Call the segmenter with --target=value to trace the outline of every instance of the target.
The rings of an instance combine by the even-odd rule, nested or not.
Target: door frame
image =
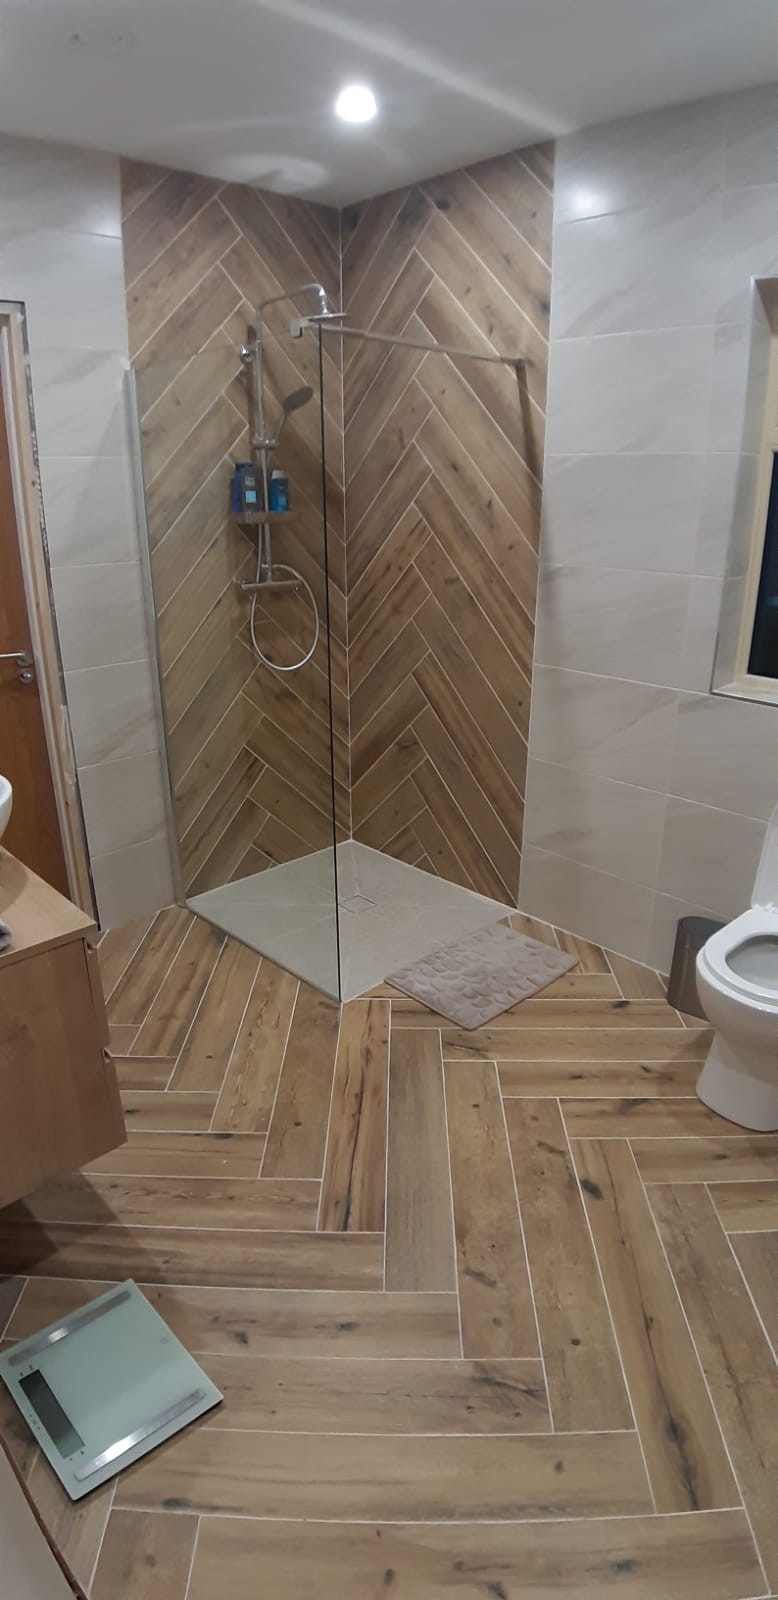
[[[95,903],[55,616],[38,461],[24,305],[17,302],[0,301],[0,381],[6,417],[18,538],[35,668],[49,761],[71,897],[88,915],[95,916]]]

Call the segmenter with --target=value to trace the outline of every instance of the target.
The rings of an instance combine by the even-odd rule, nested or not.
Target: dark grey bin
[[[706,1017],[698,996],[696,978],[696,957],[698,952],[711,936],[726,925],[722,922],[699,916],[688,916],[679,919],[669,978],[667,994],[669,1003],[678,1010],[702,1018]]]

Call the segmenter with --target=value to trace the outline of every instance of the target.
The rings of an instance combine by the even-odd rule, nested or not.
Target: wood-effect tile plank
[[[224,1132],[263,1132],[269,1125],[298,989],[298,981],[288,973],[264,958],[249,999],[221,1088],[213,1118],[212,1129]]]
[[[461,1060],[606,1062],[655,1061],[671,1064],[693,1060],[702,1064],[709,1048],[709,1029],[700,1037],[689,1030],[678,1028],[547,1028],[498,1028],[491,1026],[471,1031],[449,1028],[442,1032],[443,1059]]]
[[[614,1098],[562,1101],[562,1108],[571,1138],[652,1138],[737,1136],[742,1130],[719,1116],[696,1098],[681,1098],[667,1099],[637,1097],[619,1100]]]
[[[225,1405],[209,1415],[210,1427],[288,1432],[369,1435],[419,1434],[442,1435],[526,1434],[551,1431],[540,1361],[381,1360],[253,1358],[245,1355],[203,1356],[204,1367],[225,1396]]]
[[[225,936],[195,916],[142,1024],[130,1053],[134,1055],[177,1055],[183,1044],[224,942]]]
[[[262,1173],[266,1177],[322,1178],[328,1119],[339,1025],[339,1008],[336,1002],[301,983],[292,1019],[272,1116],[269,1124]]]
[[[731,1243],[773,1349],[778,1360],[778,1232],[759,1232],[733,1235]]]
[[[21,1209],[44,1224],[48,1221],[99,1224],[123,1223],[130,1228],[153,1226],[165,1228],[290,1230],[297,1231],[315,1228],[320,1187],[314,1182],[291,1180],[191,1177],[122,1176],[94,1174],[87,1178],[81,1174],[50,1181],[26,1199],[23,1207],[10,1208],[7,1215]]]
[[[504,1105],[537,1314],[554,1428],[558,1430],[631,1428],[634,1422],[621,1372],[620,1363],[559,1109],[553,1101],[507,1100]]]
[[[125,1144],[99,1158],[82,1170],[90,1174],[102,1173],[120,1175],[171,1177],[235,1178],[253,1179],[257,1177],[264,1149],[264,1137],[260,1135],[201,1132],[181,1133],[130,1129]]]
[[[495,1436],[463,1438],[296,1435],[227,1432],[211,1428],[191,1431],[169,1441],[121,1475],[117,1488],[117,1504],[138,1509],[162,1508],[165,1500],[174,1497],[182,1509],[249,1516],[373,1520],[377,1506],[388,1520],[449,1521],[513,1521],[525,1517],[594,1516],[600,1511],[641,1513],[650,1510],[650,1497],[636,1434]]]
[[[204,1132],[208,1130],[216,1101],[216,1094],[197,1091],[164,1091],[122,1090],[121,1100],[128,1131]]]
[[[778,1522],[775,1516],[775,1485],[778,1474],[778,1436],[774,1424],[778,1399],[778,1369],[710,1200],[703,1186],[660,1186],[650,1191],[651,1203],[740,1486],[770,1587],[778,1590]]]
[[[444,1075],[451,1168],[463,1354],[483,1358],[536,1355],[538,1347],[536,1323],[495,1065],[487,1063],[473,1065],[448,1063]]]
[[[319,1227],[331,1231],[379,1231],[383,1230],[386,1175],[386,1137],[390,1007],[386,1000],[356,1000],[342,1007],[322,1188]]]
[[[386,1288],[392,1290],[453,1290],[456,1286],[456,1275],[443,1076],[438,1036],[428,1031],[398,1033],[392,1041],[390,1061],[387,1160]]]
[[[191,1567],[198,1519],[184,1515],[164,1514],[156,1515],[130,1511],[116,1510],[111,1512],[102,1545],[91,1592],[91,1600],[170,1600],[185,1600]]]
[[[110,1023],[139,1026],[144,1022],[165,975],[193,920],[192,914],[177,905],[161,910],[135,948],[132,959],[124,965],[108,998],[107,1010]],[[117,939],[120,930],[115,930]]]
[[[145,1294],[188,1349],[199,1353],[313,1359],[328,1357],[398,1361],[427,1359],[441,1361],[460,1356],[456,1295],[446,1294],[376,1294],[370,1290],[264,1289],[203,1286],[177,1287],[142,1284]],[[77,1278],[34,1277],[28,1280],[9,1324],[9,1337],[23,1338],[103,1293],[112,1284]]]
[[[656,1098],[665,1099],[688,1098],[692,1095],[699,1072],[699,1062],[670,1063],[637,1061],[596,1063],[501,1061],[498,1070],[502,1093],[506,1097],[562,1097],[567,1104],[572,1097],[599,1103],[606,1097],[617,1100]]]
[[[736,1505],[738,1494],[699,1364],[631,1152],[624,1142],[581,1140],[574,1146],[577,1167],[611,1311],[658,1512],[704,1510]]]
[[[259,966],[259,959],[255,952],[235,939],[229,938],[218,956],[202,1000],[180,1054],[170,1085],[171,1089],[220,1091],[236,1036]]]
[[[778,1197],[778,1135],[743,1135],[734,1126],[720,1123],[729,1130],[724,1137],[706,1136],[693,1138],[633,1138],[632,1145],[642,1178],[647,1183],[710,1182],[716,1184],[718,1194],[725,1183],[744,1184],[763,1179],[776,1184],[775,1193]],[[777,1226],[776,1222],[767,1222],[764,1226]]]
[[[643,1516],[586,1521],[440,1526],[429,1524],[318,1524],[307,1522],[253,1522],[216,1516],[203,1519],[188,1600],[212,1600],[228,1591],[229,1600],[256,1600],[258,1567],[274,1600],[299,1600],[300,1595],[315,1594],[318,1600],[366,1600],[394,1589],[407,1600],[483,1600],[484,1594],[514,1600],[555,1600],[568,1593],[577,1600],[599,1600],[612,1594],[622,1600],[732,1600],[759,1594],[763,1583],[744,1512],[732,1511],[676,1517]]]
[[[36,1275],[86,1278],[90,1273],[102,1279],[121,1281],[129,1276],[140,1283],[210,1285],[237,1287],[352,1289],[381,1287],[383,1261],[382,1239],[379,1235],[303,1233],[217,1229],[139,1227],[17,1221],[0,1214],[0,1268]]]
[[[778,1230],[778,1179],[765,1181],[711,1182],[709,1192],[718,1215],[726,1231],[731,1233]]]

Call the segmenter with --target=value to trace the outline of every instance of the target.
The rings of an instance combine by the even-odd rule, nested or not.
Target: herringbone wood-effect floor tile
[[[367,1600],[393,1590],[409,1600],[553,1600],[562,1592],[587,1600],[749,1600],[778,1590],[774,1505],[778,1457],[775,1270],[778,1259],[778,1142],[716,1119],[693,1095],[707,1036],[669,1008],[654,973],[559,933],[578,963],[558,986],[469,1036],[385,986],[341,1008],[178,909],[106,935],[100,956],[123,1062],[129,1141],[79,1174],[64,1174],[0,1216],[0,1317],[5,1340],[26,1336],[130,1275],[225,1393],[224,1405],[77,1507],[69,1502],[10,1403],[0,1400],[0,1430],[50,1531],[93,1600],[256,1600],[258,1582],[276,1600]],[[553,943],[553,928],[516,924]]]

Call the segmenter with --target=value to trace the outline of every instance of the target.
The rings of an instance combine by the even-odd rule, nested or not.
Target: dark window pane
[[[778,679],[778,455],[774,454],[762,565],[748,667],[749,672],[756,675]]]

